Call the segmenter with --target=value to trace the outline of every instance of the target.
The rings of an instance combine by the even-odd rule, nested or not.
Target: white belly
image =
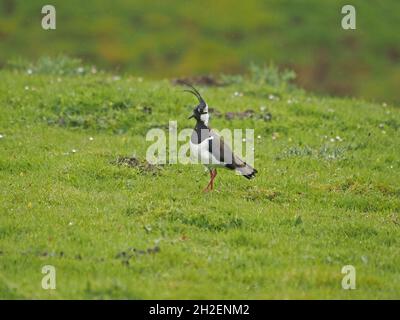
[[[221,162],[214,157],[209,151],[209,139],[206,139],[199,144],[193,144],[191,141],[190,144],[191,157],[192,163],[201,164],[205,165],[205,166],[210,168],[213,167],[217,167],[224,166],[224,163]]]

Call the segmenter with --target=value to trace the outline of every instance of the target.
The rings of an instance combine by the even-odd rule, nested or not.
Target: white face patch
[[[209,121],[209,114],[207,113],[205,114],[201,114],[200,118],[203,123],[207,126]]]
[[[206,106],[203,111],[204,113],[205,111],[205,114],[201,114],[200,116],[200,120],[204,122],[203,123],[207,126],[208,126],[209,118],[208,110],[208,106],[206,103]]]

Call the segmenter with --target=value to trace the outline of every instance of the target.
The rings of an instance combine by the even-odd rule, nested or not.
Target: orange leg
[[[215,189],[214,188],[214,180],[217,174],[217,170],[215,168],[213,171],[211,182],[211,190]]]
[[[210,188],[212,180],[213,174],[211,169],[210,172],[210,180],[208,184],[203,190],[203,192],[207,192],[210,191]]]
[[[208,184],[204,190],[203,191],[203,192],[207,192],[213,190],[213,186],[214,180],[217,174],[216,169],[212,169],[211,171],[210,169],[210,180]]]

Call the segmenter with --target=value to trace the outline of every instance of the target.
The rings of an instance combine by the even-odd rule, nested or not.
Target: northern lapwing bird
[[[193,86],[186,84],[192,90],[184,90],[191,93],[197,97],[199,104],[194,108],[193,113],[188,119],[194,118],[196,122],[190,141],[190,148],[192,156],[195,156],[197,160],[208,168],[210,175],[210,180],[204,191],[206,192],[214,189],[214,180],[217,174],[217,168],[224,168],[234,170],[239,174],[248,179],[252,179],[258,171],[252,167],[234,154],[229,146],[225,144],[223,139],[208,126],[209,120],[208,106],[200,94]]]

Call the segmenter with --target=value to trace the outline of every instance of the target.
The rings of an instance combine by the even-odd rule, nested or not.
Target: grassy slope
[[[217,178],[217,191],[207,194],[200,193],[208,178],[200,166],[170,165],[153,174],[111,164],[118,156],[135,154],[143,158],[148,144],[142,139],[150,127],[163,125],[175,119],[181,128],[194,125],[188,118],[194,99],[166,81],[151,82],[129,77],[118,79],[106,74],[77,76],[26,75],[2,70],[0,74],[0,133],[4,135],[0,142],[0,298],[400,298],[400,257],[398,253],[400,229],[399,145],[400,109],[354,100],[318,99],[296,91],[290,92],[249,83],[218,88],[203,88],[204,95],[211,105],[221,111],[242,111],[251,108],[258,112],[263,104],[273,116],[272,121],[212,119],[215,128],[254,128],[261,137],[256,143],[256,166],[260,173],[255,181],[248,181],[229,172],[221,172]],[[41,289],[41,267],[47,263],[57,267],[57,290],[49,292]],[[357,269],[357,290],[349,292],[341,289],[341,267],[352,263]],[[128,262],[116,256],[131,247],[144,250],[159,245],[160,251],[153,254],[135,254]],[[270,93],[280,96],[280,100],[268,100]],[[142,110],[147,106],[153,109],[151,116]],[[243,97],[234,97],[235,90],[243,92]],[[339,135],[344,141],[329,141]],[[274,132],[280,133],[276,140],[271,139]]]

